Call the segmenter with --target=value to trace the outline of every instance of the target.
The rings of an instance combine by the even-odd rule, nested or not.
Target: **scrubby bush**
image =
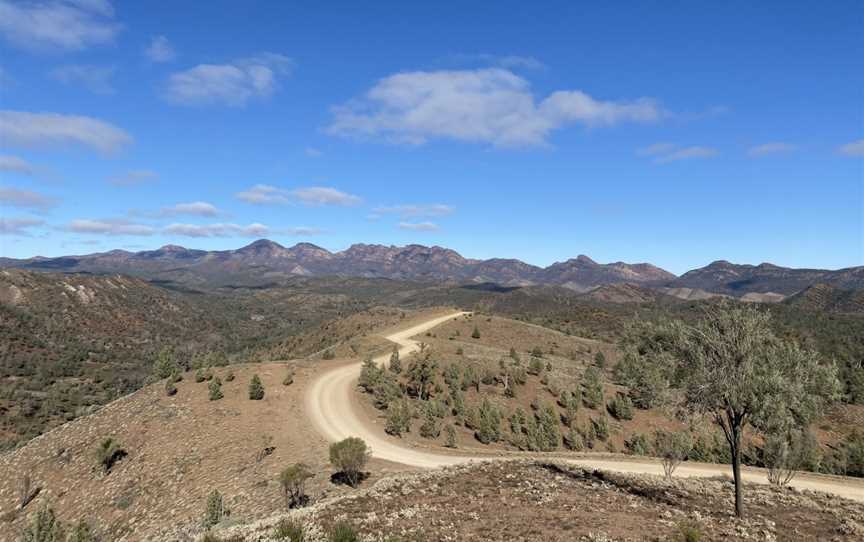
[[[235,376],[234,371],[229,369],[225,377],[225,381],[228,382],[232,382],[235,378]]]
[[[65,542],[97,542],[97,536],[95,531],[91,524],[84,520],[79,520],[73,528]]]
[[[289,509],[303,506],[309,501],[305,491],[306,483],[314,475],[304,463],[297,463],[286,468],[280,474],[280,485],[286,506]]]
[[[770,434],[766,437],[763,449],[763,461],[768,470],[768,481],[774,485],[785,486],[794,478],[797,470],[818,470],[821,459],[821,452],[818,443],[811,432],[804,430],[797,430]]]
[[[474,339],[478,339],[481,337],[480,333],[479,328],[475,325],[472,332],[471,337]]]
[[[543,350],[539,346],[535,346],[531,351],[531,355],[537,358],[543,358],[544,354]]]
[[[26,527],[22,533],[22,538],[23,542],[62,542],[63,538],[63,530],[62,525],[55,515],[54,510],[47,506],[42,506],[37,512],[30,525]]]
[[[325,360],[331,360],[335,359],[335,353],[333,349],[331,348],[332,349],[327,349],[322,355],[322,359]]]
[[[537,415],[537,430],[536,441],[538,451],[552,451],[558,448],[561,440],[559,426],[559,418],[553,406],[549,405],[545,405]]]
[[[304,529],[302,525],[299,521],[283,518],[275,526],[272,533],[272,538],[279,540],[286,540],[289,542],[304,542]]]
[[[344,522],[340,522],[331,529],[328,534],[328,542],[360,542],[360,537],[356,530],[349,524]]]
[[[424,423],[420,426],[419,432],[421,437],[429,439],[436,439],[440,436],[441,430],[441,425],[437,418],[433,415],[431,411],[427,410]]]
[[[624,442],[628,454],[641,456],[650,454],[650,445],[647,438],[642,433],[636,433]]]
[[[631,420],[633,417],[633,406],[632,401],[628,396],[618,392],[614,398],[607,402],[607,411],[615,418],[619,420]]]
[[[329,453],[330,461],[345,478],[346,482],[352,487],[356,487],[361,478],[362,470],[365,466],[369,458],[370,453],[365,442],[361,439],[357,437],[349,437],[341,441],[330,445]]]
[[[159,380],[170,377],[173,373],[178,372],[178,367],[172,350],[166,347],[159,351],[153,363],[153,367],[152,368],[154,377]]]
[[[205,528],[209,528],[218,524],[222,521],[222,519],[230,515],[229,510],[225,507],[223,497],[219,491],[215,489],[209,494],[207,499],[203,524]]]
[[[101,441],[95,452],[96,459],[98,464],[106,474],[109,473],[116,463],[126,456],[127,452],[123,448],[120,443],[111,437],[107,437]]]
[[[664,471],[667,478],[671,478],[677,468],[688,456],[692,447],[692,438],[688,432],[680,431],[674,431],[656,430],[654,438],[654,442],[655,454],[662,459]]]
[[[543,370],[543,365],[542,360],[538,357],[532,357],[528,365],[527,373],[534,376],[537,376],[541,374]]]
[[[445,447],[452,448],[457,448],[456,431],[452,424],[447,424],[444,429],[445,435]]]
[[[199,383],[204,382],[205,378],[205,370],[202,368],[200,368],[196,370],[194,378],[196,383]]]
[[[225,397],[221,389],[222,383],[220,379],[217,377],[210,381],[208,386],[209,392],[209,401],[215,401]]]
[[[599,351],[595,354],[594,359],[595,364],[600,370],[605,369],[606,365],[606,359],[605,354],[601,351]]]
[[[256,374],[254,374],[250,381],[248,389],[248,395],[250,400],[262,400],[265,395],[265,390],[261,381],[260,377]]]
[[[593,428],[594,434],[596,438],[602,441],[606,441],[609,437],[609,429],[608,420],[605,414],[591,420],[591,424]]]
[[[399,375],[402,371],[402,366],[399,352],[398,347],[394,345],[389,364],[389,370],[393,373]]]
[[[288,367],[286,375],[282,382],[283,386],[290,386],[294,381],[295,372],[293,367]]]
[[[576,429],[575,427],[571,427],[565,435],[563,441],[566,448],[572,451],[579,452],[584,448],[584,444],[582,436]]]
[[[164,386],[166,396],[172,396],[176,395],[177,391],[176,384],[170,379],[165,380],[165,388]]]
[[[703,538],[701,525],[699,523],[692,521],[682,521],[677,526],[677,540],[681,542],[700,542]]]

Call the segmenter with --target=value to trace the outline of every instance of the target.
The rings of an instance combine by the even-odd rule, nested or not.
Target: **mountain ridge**
[[[579,292],[588,292],[601,286],[626,283],[649,288],[664,288],[670,291],[704,292],[741,298],[748,296],[779,301],[816,284],[824,284],[843,289],[864,289],[864,266],[833,270],[788,268],[765,262],[757,265],[732,263],[721,259],[678,276],[648,262],[630,263],[619,261],[602,264],[583,254],[542,267],[511,258],[471,259],[447,247],[410,244],[404,246],[357,243],[335,252],[311,243],[303,242],[287,247],[269,239],[259,239],[237,249],[207,251],[168,244],[157,249],[134,252],[115,250],[91,254],[21,259],[0,258],[0,267],[71,272],[119,273],[151,279],[168,280],[186,284],[266,283],[295,276],[333,276],[464,283],[494,283],[505,286],[558,285]]]

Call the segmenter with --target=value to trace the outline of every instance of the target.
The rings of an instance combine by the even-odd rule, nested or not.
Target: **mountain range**
[[[660,289],[677,296],[694,299],[720,295],[743,297],[764,301],[780,300],[816,284],[824,284],[843,289],[864,289],[864,266],[838,270],[792,269],[765,263],[756,266],[735,264],[721,260],[678,276],[649,263],[598,263],[584,255],[542,268],[514,259],[468,259],[451,249],[435,246],[430,247],[414,244],[401,247],[370,244],[356,244],[343,251],[332,252],[310,243],[300,243],[288,248],[265,238],[235,250],[207,251],[167,245],[155,250],[131,252],[120,250],[78,256],[38,257],[23,259],[0,258],[0,266],[35,270],[101,274],[117,273],[140,277],[156,282],[173,283],[190,287],[208,285],[263,285],[294,276],[332,276],[397,279],[426,282],[493,283],[505,286],[557,285],[579,292],[586,292],[604,285],[625,283]]]

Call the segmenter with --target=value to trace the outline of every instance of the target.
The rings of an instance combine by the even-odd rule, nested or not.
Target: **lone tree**
[[[308,499],[305,490],[306,481],[314,475],[304,463],[297,463],[286,468],[280,475],[280,483],[287,509],[295,508],[303,506],[307,503]]]
[[[738,518],[743,515],[741,470],[742,436],[749,425],[767,435],[793,427],[804,427],[818,414],[825,402],[839,396],[839,386],[834,365],[822,365],[817,354],[801,348],[795,343],[779,339],[772,330],[769,312],[724,301],[708,307],[700,321],[693,325],[676,322],[660,325],[668,329],[667,340],[660,347],[671,355],[664,357],[669,362],[670,385],[681,390],[679,405],[682,413],[708,416],[721,428],[729,446],[735,485],[735,511]],[[656,361],[657,357],[641,356],[642,361]]]
[[[261,400],[264,398],[265,392],[263,385],[259,376],[255,374],[250,381],[248,392],[249,392],[249,400]]]
[[[356,487],[360,480],[362,475],[362,470],[365,466],[370,456],[370,452],[363,440],[357,437],[349,437],[339,442],[331,444],[329,451],[330,461],[344,476],[347,483],[352,487]]]
[[[666,479],[671,479],[676,469],[688,456],[692,448],[692,440],[688,432],[674,431],[656,430],[654,440],[655,454],[661,458]]]

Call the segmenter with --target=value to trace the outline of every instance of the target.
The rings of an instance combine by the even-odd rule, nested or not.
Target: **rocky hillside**
[[[846,290],[823,284],[816,284],[785,300],[788,305],[814,311],[818,311],[853,314],[864,314],[864,290]]]
[[[119,250],[88,255],[20,260],[0,259],[0,266],[73,272],[120,273],[180,283],[187,287],[232,284],[264,284],[294,276],[340,276],[428,281],[491,282],[507,285],[555,284],[582,291],[604,284],[625,282],[645,284],[658,284],[674,279],[674,275],[649,264],[627,264],[622,262],[599,264],[585,256],[552,265],[544,269],[511,259],[474,260],[465,258],[453,250],[435,246],[409,245],[403,247],[356,244],[343,251],[334,253],[308,243],[301,243],[288,248],[268,240],[259,240],[239,249],[222,251],[201,251],[170,245],[152,251],[130,252]]]

